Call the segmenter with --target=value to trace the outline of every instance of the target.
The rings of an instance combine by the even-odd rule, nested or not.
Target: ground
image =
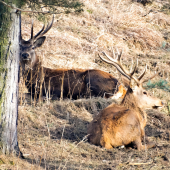
[[[83,99],[79,101],[72,101],[56,102],[44,105],[40,107],[30,108],[30,106],[20,106],[18,131],[19,135],[19,145],[22,152],[26,155],[26,159],[23,161],[28,161],[32,165],[40,167],[38,168],[55,169],[121,169],[170,169],[170,132],[169,134],[170,120],[163,112],[152,110],[148,110],[148,122],[145,131],[150,141],[154,142],[156,146],[148,150],[142,151],[138,151],[134,148],[122,148],[104,149],[99,146],[95,146],[88,143],[86,138],[87,132],[87,124],[91,121],[93,116],[102,109],[103,103],[106,105],[115,101],[110,101],[100,98],[95,99]]]
[[[170,59],[170,28],[169,1],[151,1],[144,6],[142,4],[132,1],[103,1],[95,0],[83,1],[84,7],[84,12],[77,14],[73,13],[69,14],[55,15],[54,25],[46,35],[46,40],[42,47],[36,50],[37,55],[41,57],[43,66],[52,68],[93,69],[98,69],[109,72],[119,79],[120,76],[114,67],[101,61],[97,54],[104,51],[110,55],[118,48],[119,50],[123,49],[122,63],[125,67],[130,68],[133,62],[138,58],[139,68],[136,74],[138,76],[147,64],[148,69],[145,77],[153,75],[156,69],[162,72],[152,81],[144,85],[149,92],[161,99],[164,103],[164,107],[160,110],[147,110],[148,118],[147,125],[145,129],[146,136],[148,136],[149,140],[155,143],[156,147],[143,151],[138,151],[134,148],[127,148],[121,147],[108,150],[88,143],[87,138],[87,126],[96,114],[113,102],[121,102],[109,99],[96,98],[73,100],[66,99],[66,100],[47,101],[42,104],[39,103],[31,104],[27,101],[23,101],[19,106],[18,125],[18,138],[19,146],[25,158],[25,159],[0,155],[0,169],[148,169],[152,170],[159,169],[170,169],[170,133],[169,129],[170,125],[170,104],[170,85],[169,81]],[[34,34],[38,32],[42,27],[43,23],[37,19],[37,15],[29,15],[26,13],[22,13],[22,34],[24,39],[29,39],[30,37],[32,19],[34,19]],[[20,84],[20,94],[27,92],[24,86]],[[47,21],[51,22],[52,16],[47,16]]]
[[[7,158],[2,156],[0,161],[4,162],[7,160],[5,165],[1,163],[1,169],[3,166],[15,169],[17,166],[20,169],[159,169],[170,169],[170,133],[169,129],[170,125],[170,121],[169,116],[165,115],[162,111],[154,110],[147,110],[148,118],[147,127],[146,125],[145,131],[150,141],[154,142],[156,146],[148,150],[143,151],[139,151],[134,148],[128,148],[122,147],[110,149],[106,149],[88,143],[87,138],[87,125],[92,120],[93,116],[112,102],[116,102],[109,99],[97,98],[90,99],[82,99],[75,101],[57,101],[48,104],[46,103],[40,106],[32,107],[28,105],[26,106],[19,106],[18,130],[19,146],[26,159],[14,158]]]

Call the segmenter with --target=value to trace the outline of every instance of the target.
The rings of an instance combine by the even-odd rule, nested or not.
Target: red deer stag
[[[48,25],[44,31],[44,27],[33,37],[33,23],[31,30],[31,37],[28,41],[24,40],[21,35],[20,41],[21,55],[20,59],[23,76],[27,77],[25,78],[25,83],[28,89],[29,93],[32,93],[32,95],[40,95],[46,96],[47,91],[52,99],[56,99],[62,97],[69,97],[75,99],[81,96],[104,96],[105,93],[110,93],[114,94],[118,84],[118,80],[110,74],[106,72],[99,70],[93,70],[71,69],[53,69],[42,67],[41,63],[35,53],[35,49],[43,44],[46,38],[44,35],[46,33],[50,30],[53,24],[54,16],[50,25]]]
[[[108,149],[124,145],[135,144],[138,150],[143,150],[145,148],[141,141],[145,134],[144,129],[147,119],[147,115],[144,111],[144,109],[151,108],[156,108],[164,106],[160,99],[150,96],[146,90],[142,86],[143,82],[145,82],[149,79],[141,80],[147,70],[145,68],[144,72],[138,77],[140,78],[135,78],[133,75],[135,71],[136,65],[134,69],[131,73],[127,72],[123,67],[120,62],[121,53],[118,53],[117,60],[111,57],[104,53],[103,53],[109,60],[106,59],[99,55],[102,60],[115,66],[120,73],[125,76],[129,80],[126,82],[127,90],[126,94],[124,97],[120,105],[112,104],[107,107],[98,114],[88,126],[88,134],[89,134],[88,138],[89,142],[96,145],[100,145]],[[135,89],[132,89],[130,84],[132,79],[134,80],[136,84]],[[153,147],[153,144],[149,144],[145,146],[148,148]],[[152,79],[155,75],[151,77]]]

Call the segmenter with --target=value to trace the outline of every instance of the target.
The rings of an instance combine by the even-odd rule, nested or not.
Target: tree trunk
[[[18,145],[17,136],[17,129],[18,107],[18,87],[19,65],[19,44],[20,28],[21,22],[20,15],[15,12],[17,10],[12,10],[6,7],[1,3],[0,4],[0,106],[1,104],[0,111],[0,147],[1,151],[5,154],[9,154],[14,153],[19,156],[20,152]]]

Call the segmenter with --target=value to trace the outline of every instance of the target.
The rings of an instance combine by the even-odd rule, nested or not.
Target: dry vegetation
[[[99,98],[57,101],[42,104],[35,107],[25,103],[19,106],[18,131],[19,146],[26,159],[22,160],[18,158],[13,157],[0,156],[0,169],[164,169],[170,169],[170,122],[169,118],[170,110],[170,91],[154,88],[149,91],[161,99],[165,101],[165,107],[160,111],[148,110],[148,122],[146,128],[146,133],[150,140],[156,142],[156,147],[145,151],[139,152],[135,149],[115,148],[111,150],[107,150],[103,148],[91,145],[86,140],[87,131],[86,129],[88,124],[92,119],[94,115],[114,101]],[[47,38],[43,46],[37,50],[37,55],[43,60],[43,66],[53,68],[76,68],[91,69],[95,68],[112,73],[115,77],[119,77],[118,73],[114,67],[104,63],[95,55],[103,50],[110,54],[114,48],[123,49],[123,64],[130,68],[132,63],[137,57],[139,60],[139,74],[146,63],[148,66],[148,71],[146,77],[152,75],[157,68],[162,71],[155,80],[155,83],[161,79],[169,82],[170,58],[170,16],[165,8],[170,2],[165,0],[161,1],[156,0],[145,7],[141,4],[127,0],[117,1],[119,0],[81,0],[84,4],[84,11],[80,14],[72,14],[55,16],[55,21],[50,31],[46,34]],[[37,20],[35,16],[29,16],[23,13],[22,18],[22,30],[23,38],[29,39],[32,18],[34,21],[34,33],[38,32],[41,28],[43,23]],[[47,19],[51,21],[51,16]],[[169,88],[170,83],[166,84]]]

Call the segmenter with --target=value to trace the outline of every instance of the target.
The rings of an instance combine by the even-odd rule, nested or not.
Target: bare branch
[[[12,6],[7,4],[7,3],[1,0],[0,1],[0,2],[4,4],[6,6],[13,9],[16,9],[16,11],[26,12],[37,13],[50,14],[60,14],[64,12],[57,12],[45,11],[41,11],[29,10],[25,10],[15,7]]]

